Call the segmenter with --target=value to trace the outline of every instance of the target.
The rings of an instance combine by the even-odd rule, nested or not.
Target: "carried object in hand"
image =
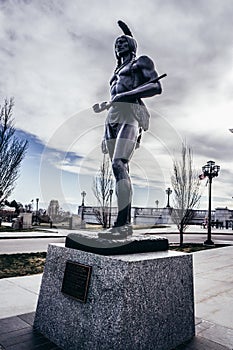
[[[99,113],[105,110],[107,110],[111,107],[112,103],[111,101],[107,102],[103,102],[99,104],[99,103],[94,104],[92,107],[95,113]],[[152,80],[145,83],[146,84],[151,83],[155,83],[159,81],[161,79],[167,76],[167,74],[165,73]],[[143,84],[141,85],[139,86],[141,86],[145,85]]]

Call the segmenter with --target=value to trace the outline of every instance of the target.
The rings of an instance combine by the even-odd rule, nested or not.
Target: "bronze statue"
[[[118,209],[117,219],[112,228],[99,233],[99,237],[111,239],[125,238],[133,233],[131,222],[131,214],[132,188],[129,173],[129,162],[133,154],[134,150],[138,147],[141,136],[142,129],[147,130],[149,125],[149,114],[144,104],[141,99],[153,96],[162,92],[161,85],[159,80],[167,74],[159,77],[155,70],[153,61],[147,56],[136,57],[137,44],[126,24],[121,21],[117,21],[124,34],[116,39],[115,44],[115,52],[117,61],[117,65],[110,82],[111,101],[93,105],[94,112],[98,113],[104,110],[108,109],[108,114],[105,125],[105,133],[102,145],[102,149],[104,153],[109,153],[116,182],[116,190]]]

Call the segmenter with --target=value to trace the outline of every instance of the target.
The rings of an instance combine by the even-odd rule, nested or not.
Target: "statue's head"
[[[134,56],[136,55],[137,45],[137,44],[136,40],[132,37],[128,35],[123,35],[119,37],[118,37],[115,42],[115,53],[117,58],[119,58],[121,56],[118,49],[119,43],[124,44],[122,43],[127,42],[128,49],[130,53]]]
[[[132,33],[127,25],[123,21],[119,20],[118,23],[119,26],[122,30],[124,34],[116,39],[115,44],[115,52],[117,59],[118,63],[118,67],[120,64],[122,55],[124,55],[124,53],[127,49],[131,54],[133,58],[134,57],[136,56],[137,44],[136,40],[133,37]],[[120,50],[120,46],[124,46],[124,48],[121,48]],[[124,44],[128,43],[127,44],[127,45]]]

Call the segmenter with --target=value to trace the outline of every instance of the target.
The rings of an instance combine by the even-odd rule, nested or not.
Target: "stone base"
[[[195,332],[194,317],[193,282],[192,255],[170,251],[110,256],[99,255],[83,251],[67,248],[60,244],[49,245],[47,256],[35,318],[34,327],[40,332],[63,349],[68,350],[164,350],[170,350],[193,337]],[[92,270],[86,304],[82,303],[73,298],[62,293],[61,289],[67,260],[86,265],[92,266]]]

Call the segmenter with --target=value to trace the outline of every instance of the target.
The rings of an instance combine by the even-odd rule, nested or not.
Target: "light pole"
[[[38,208],[39,198],[36,198],[36,223],[38,224],[39,223],[38,216],[38,210],[39,206]]]
[[[81,194],[82,198],[82,207],[84,207],[84,199],[86,195],[86,192],[84,191],[83,190]]]
[[[84,228],[85,227],[84,220],[84,205],[85,207],[84,201],[86,194],[85,190],[84,192],[83,190],[81,193],[82,198],[81,211],[81,228]]]
[[[111,189],[109,190],[110,198],[110,202],[109,217],[109,229],[111,225],[111,214],[112,204],[112,200],[113,190]]]
[[[157,200],[155,201],[156,207],[157,210],[158,208],[159,201]]]
[[[172,191],[169,186],[166,190],[166,193],[168,197],[167,204],[167,206],[165,207],[170,208],[169,198],[172,192]]]
[[[209,189],[208,208],[208,231],[207,240],[203,243],[206,245],[214,245],[214,243],[211,239],[211,199],[212,183],[212,179],[215,177],[217,177],[220,170],[220,166],[217,165],[216,166],[214,161],[208,161],[207,164],[202,167],[202,169],[204,177],[208,177],[209,181]]]
[[[38,208],[39,198],[36,198],[36,212],[38,212]]]

